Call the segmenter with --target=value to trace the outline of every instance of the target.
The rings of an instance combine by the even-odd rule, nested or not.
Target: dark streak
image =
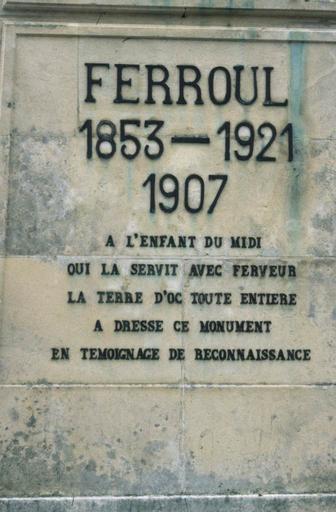
[[[201,144],[210,144],[210,138],[207,136],[202,135],[200,136],[173,136],[171,139],[171,143],[182,143]]]

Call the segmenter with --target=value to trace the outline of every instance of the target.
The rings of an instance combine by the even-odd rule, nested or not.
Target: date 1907
[[[93,119],[87,119],[78,130],[86,133],[86,157],[90,160],[95,156],[103,160],[108,160],[112,158],[119,152],[124,159],[133,160],[143,153],[145,157],[151,160],[158,160],[163,154],[168,140],[162,133],[165,124],[163,120],[150,119],[143,121],[134,118],[121,120],[117,123],[104,119],[98,122],[94,127]],[[198,174],[193,173],[181,179],[168,172],[160,177],[152,172],[143,183],[142,186],[149,189],[149,213],[154,214],[159,210],[167,214],[175,212],[181,203],[188,213],[197,214],[205,209],[209,215],[214,212],[228,179],[227,174],[209,174],[206,180]],[[234,124],[229,121],[224,121],[216,131],[215,138],[221,137],[224,142],[224,161],[236,160],[242,162],[254,160],[258,162],[274,162],[278,159],[273,152],[275,143],[281,140],[282,148],[285,148],[287,162],[292,162],[294,157],[294,149],[293,144],[294,136],[292,123],[288,123],[280,131],[271,122],[264,122],[256,127],[249,121],[244,121]],[[211,139],[208,135],[196,136],[174,136],[169,139],[171,144],[184,143],[210,144]],[[205,190],[213,181],[219,184],[209,204],[205,206]],[[139,134],[140,128],[143,133]]]

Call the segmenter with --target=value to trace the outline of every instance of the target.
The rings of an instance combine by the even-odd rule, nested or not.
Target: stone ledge
[[[190,14],[195,13],[220,13],[225,14],[236,13],[248,15],[286,16],[290,17],[296,15],[312,17],[326,17],[330,20],[336,17],[336,3],[332,0],[298,0],[294,2],[290,0],[280,0],[271,2],[267,0],[260,0],[248,2],[244,0],[214,0],[210,1],[184,0],[172,0],[168,1],[162,0],[69,0],[3,0],[3,9],[8,10],[45,10],[52,11],[56,10],[85,12],[84,11],[122,12],[139,11],[167,13],[182,12],[188,10]]]
[[[304,512],[334,512],[336,504],[336,493],[326,495],[301,495],[233,496],[215,496],[211,497],[195,496],[161,496],[117,497],[59,498],[1,499],[0,504],[0,512],[107,512],[170,512],[174,509],[174,512]]]

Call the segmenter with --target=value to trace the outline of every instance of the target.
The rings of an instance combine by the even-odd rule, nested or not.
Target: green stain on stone
[[[236,1],[238,0],[229,0],[228,3],[228,8],[233,9],[247,9],[251,10],[255,8],[255,1],[253,0],[246,0],[238,2]]]
[[[243,8],[248,9],[254,10],[253,9],[255,8],[255,4],[254,0],[245,0],[243,3]]]
[[[131,201],[132,197],[133,187],[133,165],[129,160],[127,163],[127,195],[128,201]]]
[[[294,156],[293,161],[289,165],[289,193],[288,197],[289,203],[289,229],[288,229],[290,240],[292,256],[297,253],[298,242],[301,229],[300,224],[300,217],[303,191],[302,188],[302,178],[304,171],[304,101],[305,75],[305,43],[301,42],[290,42],[290,76],[288,106],[289,110],[289,121],[293,124],[294,138]]]

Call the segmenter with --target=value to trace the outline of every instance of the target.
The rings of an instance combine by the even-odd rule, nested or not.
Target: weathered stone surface
[[[177,389],[100,387],[56,388],[22,388],[7,388],[2,397],[1,464],[1,495],[6,496],[63,496],[199,494],[326,493],[333,491],[335,478],[335,418],[332,411],[336,390],[329,388],[269,388]]]
[[[222,278],[216,280],[212,287],[212,292],[232,290],[232,304],[207,306],[188,304],[185,309],[185,317],[190,319],[190,330],[193,335],[184,337],[184,345],[191,357],[187,358],[185,364],[185,377],[187,382],[219,383],[300,384],[335,382],[335,367],[333,363],[333,354],[335,349],[333,341],[334,323],[334,285],[335,267],[333,259],[296,260],[288,259],[285,264],[295,266],[297,277],[285,279],[242,277],[240,272],[247,261],[243,259],[235,260],[224,260],[225,271]],[[277,362],[267,361],[238,361],[237,353],[233,356],[237,359],[230,362],[229,349],[249,349],[281,348],[285,350],[298,348],[311,350],[308,361],[291,366],[292,361]],[[295,294],[296,306],[282,306],[243,304],[243,300],[247,301],[250,293],[255,294],[257,290],[262,293],[266,292]],[[268,333],[264,322],[262,333],[230,332],[221,333],[218,321],[245,320],[251,319],[270,323]],[[226,350],[223,360],[195,360],[195,348]],[[185,281],[185,296],[207,290],[206,279],[188,278]],[[255,264],[283,265],[283,260],[260,258],[255,260]],[[238,266],[237,277],[233,277],[236,266]]]
[[[129,163],[117,151],[113,161],[94,159],[84,164],[85,137],[76,130],[87,117],[97,120],[113,116],[113,121],[132,114],[129,107],[113,104],[114,85],[113,70],[105,72],[103,86],[96,91],[97,103],[83,103],[85,95],[85,61],[128,61],[130,55],[143,69],[152,57],[173,69],[180,62],[181,48],[188,63],[201,65],[205,75],[211,67],[223,65],[231,67],[240,61],[243,52],[245,65],[272,66],[281,70],[275,82],[275,98],[281,98],[285,92],[290,98],[289,109],[264,109],[259,106],[243,107],[235,102],[221,113],[215,105],[207,105],[205,116],[201,106],[181,112],[181,106],[151,105],[143,104],[144,96],[137,107],[137,117],[142,120],[155,117],[165,119],[165,149],[159,167],[181,177],[187,172],[223,172],[223,141],[215,132],[228,116],[233,124],[247,116],[256,126],[267,119],[281,129],[289,119],[295,124],[296,164],[285,163],[285,148],[278,143],[273,152],[280,162],[225,162],[224,169],[230,175],[224,200],[218,206],[215,215],[197,221],[197,234],[230,236],[244,233],[263,237],[263,248],[252,253],[269,256],[330,256],[335,254],[333,217],[334,189],[327,185],[334,176],[333,161],[336,155],[332,142],[335,130],[331,105],[334,101],[333,46],[328,43],[290,42],[263,42],[263,53],[259,52],[260,41],[189,41],[167,40],[168,31],[155,41],[129,37],[104,39],[104,46],[99,38],[82,36],[77,44],[76,38],[57,35],[54,29],[49,37],[43,37],[43,47],[39,37],[22,34],[17,40],[16,80],[12,100],[14,104],[12,153],[10,167],[7,248],[10,254],[110,254],[102,242],[111,230],[118,240],[128,233],[146,230],[153,234],[164,233],[178,234],[183,224],[183,234],[194,234],[196,226],[191,216],[180,212],[177,224],[160,212],[144,224],[148,209],[147,196],[142,186],[145,174],[156,170],[157,162],[145,160],[143,155]],[[195,126],[213,137],[211,148],[195,147],[170,147],[169,137],[180,132],[192,133]],[[144,89],[145,77],[142,70],[133,85]],[[50,98],[59,106],[50,117]],[[328,102],[321,103],[324,91],[328,91]],[[236,216],[236,204],[245,205]],[[189,254],[203,253],[199,247]],[[176,101],[176,87],[171,89]],[[75,88],[78,79],[79,99]],[[218,253],[228,255],[225,248]]]
[[[0,144],[0,297],[1,301],[0,394],[0,512],[91,512],[172,512],[332,512],[336,508],[335,489],[335,239],[335,7],[331,2],[250,2],[140,1],[42,0],[6,0],[0,17],[11,21],[3,27]],[[209,101],[208,73],[219,65],[229,69],[232,87],[230,101],[221,106]],[[97,350],[111,349],[160,350],[160,361],[96,360]],[[307,360],[232,360],[235,352],[307,351]],[[148,64],[163,65],[169,70],[170,101],[162,102],[166,89],[156,84],[154,105],[148,92]],[[181,65],[198,66],[203,102],[194,103],[199,93],[187,83],[184,103],[177,76]],[[251,75],[245,74],[240,92],[246,101],[238,100],[236,66],[259,67],[257,100],[249,106]],[[241,304],[243,293],[295,296],[295,304],[269,305]],[[115,321],[164,321],[164,331],[115,332]],[[143,301],[125,304],[98,302],[97,293],[143,293]],[[165,149],[159,159],[150,159],[144,155],[159,146],[147,128],[153,120],[165,121],[158,133]],[[238,332],[200,333],[200,322],[236,322]],[[192,304],[193,294],[231,293],[227,304]],[[154,236],[194,238],[188,247],[150,244]],[[217,189],[211,177],[225,174],[227,182],[214,212],[207,211]],[[140,66],[126,69],[122,89],[128,103],[117,101],[117,67],[121,63]],[[272,68],[272,99],[281,102],[288,98],[288,107],[268,106],[266,70]],[[106,63],[94,70],[93,103],[88,99],[87,63]],[[249,275],[274,266],[288,269],[285,277]],[[225,360],[195,360],[195,350],[222,353]],[[241,332],[241,322],[269,324],[265,331]],[[131,120],[125,131],[139,140],[139,155],[126,159],[138,143],[123,133],[121,120]],[[236,236],[261,242],[250,247],[233,247]],[[132,275],[131,268],[140,265],[152,265],[148,275]],[[174,142],[174,137],[202,136],[203,143]],[[168,350],[185,350],[185,359],[168,360]],[[101,275],[102,264],[118,266],[118,273]],[[218,247],[206,245],[206,238],[217,237],[222,242]],[[82,348],[93,353],[92,361],[81,358]],[[254,145],[252,157],[247,157],[249,133]],[[205,189],[205,204],[198,212],[203,182]],[[178,200],[169,193],[178,179]],[[158,272],[162,265],[176,268],[173,273]],[[293,126],[293,156],[290,149],[290,122]],[[247,269],[247,273],[234,273],[234,266]],[[267,149],[273,129],[277,134]],[[185,79],[194,79],[190,67]],[[159,179],[168,173],[168,185]],[[81,269],[73,276],[69,268]]]
[[[292,11],[296,14],[299,12],[307,16],[311,13],[314,15],[332,14],[335,8],[332,0],[316,0],[307,4],[304,0],[297,0],[294,5],[290,0],[283,0],[275,4],[262,0],[247,2],[244,0],[235,0],[235,2],[228,0],[197,1],[193,0],[157,0],[154,2],[150,0],[125,0],[122,2],[119,0],[4,0],[3,4],[6,9],[47,9],[54,10],[68,8],[80,11],[91,10],[99,10],[116,12],[119,10],[123,11],[138,8],[145,8],[147,13],[156,10],[167,13],[174,12],[174,9],[181,11],[188,9],[188,12],[206,11],[208,13],[212,11],[230,13],[230,11],[240,10],[246,14],[266,12],[266,13],[275,15]]]
[[[68,276],[67,267],[79,259],[61,257],[55,260],[37,258],[11,257],[6,259],[3,299],[1,382],[14,384],[35,383],[198,383],[309,384],[335,382],[334,340],[335,304],[334,263],[330,259],[300,260],[283,260],[260,258],[253,260],[213,259],[212,263],[221,266],[222,276],[209,284],[209,278],[190,277],[192,266],[203,263],[200,259],[187,260],[182,263],[177,259],[151,260],[153,264],[176,265],[176,276],[154,277],[130,276],[131,265],[145,264],[147,260],[138,259],[80,258],[90,264],[90,275]],[[243,350],[273,349],[292,350],[309,350],[309,361],[265,361],[195,360],[195,349]],[[160,361],[83,360],[81,348],[155,348],[160,350]],[[294,268],[297,276],[284,279],[241,277],[241,270],[233,277],[234,266],[240,264],[240,269],[252,262],[256,265],[277,265]],[[263,333],[233,332],[200,332],[207,322],[228,322],[233,321],[269,321],[269,333],[263,323]],[[257,293],[295,294],[296,306],[241,305],[241,293]],[[143,304],[98,304],[98,290],[143,291]],[[144,319],[162,320],[162,332],[116,332],[116,322]],[[193,305],[197,293],[217,293],[231,293],[231,304]],[[183,304],[155,303],[155,293],[161,290],[183,293]],[[70,361],[51,361],[53,347],[69,347],[71,355]],[[68,290],[72,290],[75,297],[81,289],[86,297],[87,304],[67,304]],[[186,361],[169,361],[169,350],[173,347],[186,349]],[[110,269],[113,261],[121,271],[119,276],[101,276],[102,261]],[[174,322],[189,319],[189,332],[183,334],[174,330]],[[105,332],[93,332],[98,318]]]
[[[263,493],[316,493],[333,492],[335,480],[335,417],[333,412],[333,402],[335,398],[335,390],[327,388],[238,388],[221,389],[197,389],[186,393],[185,404],[185,440],[184,445],[186,461],[186,493],[236,494]]]
[[[131,388],[83,388],[35,389],[14,388],[2,390],[1,469],[1,496],[38,496],[105,495],[173,493],[181,487],[180,423],[181,409],[181,391],[172,389],[168,390]]]
[[[154,498],[146,499],[126,498],[122,499],[100,498],[85,499],[77,498],[58,501],[52,498],[46,500],[0,501],[0,512],[110,512],[170,512],[176,510],[183,512],[229,512],[318,512],[334,512],[336,503],[334,496],[326,496],[276,497],[228,497],[198,498],[185,496],[181,498]]]
[[[182,319],[183,312],[180,305],[163,306],[154,304],[154,290],[168,289],[177,291],[182,289],[182,268],[176,277],[148,278],[128,276],[131,260],[117,260],[118,267],[125,275],[109,277],[101,277],[101,262],[108,260],[90,257],[91,275],[69,277],[66,267],[73,262],[73,258],[61,258],[54,260],[21,257],[17,258],[7,258],[4,291],[4,315],[2,331],[2,383],[11,383],[176,383],[181,381],[181,363],[168,361],[168,347],[182,347],[182,335],[173,331],[173,322]],[[151,360],[126,361],[122,360],[83,360],[80,349],[92,347],[120,349],[127,348],[151,348],[160,350],[161,361]],[[163,332],[115,332],[115,320],[140,320],[144,318],[164,322],[162,326]],[[98,304],[98,290],[104,291],[128,291],[134,295],[138,289],[143,291],[143,304]],[[70,361],[51,361],[52,347],[70,347]],[[81,289],[86,297],[87,304],[68,304],[67,292],[71,289],[76,296]],[[98,318],[101,323],[104,332],[93,332]],[[175,260],[165,260],[169,262],[177,264]],[[16,371],[20,361],[20,372]]]

